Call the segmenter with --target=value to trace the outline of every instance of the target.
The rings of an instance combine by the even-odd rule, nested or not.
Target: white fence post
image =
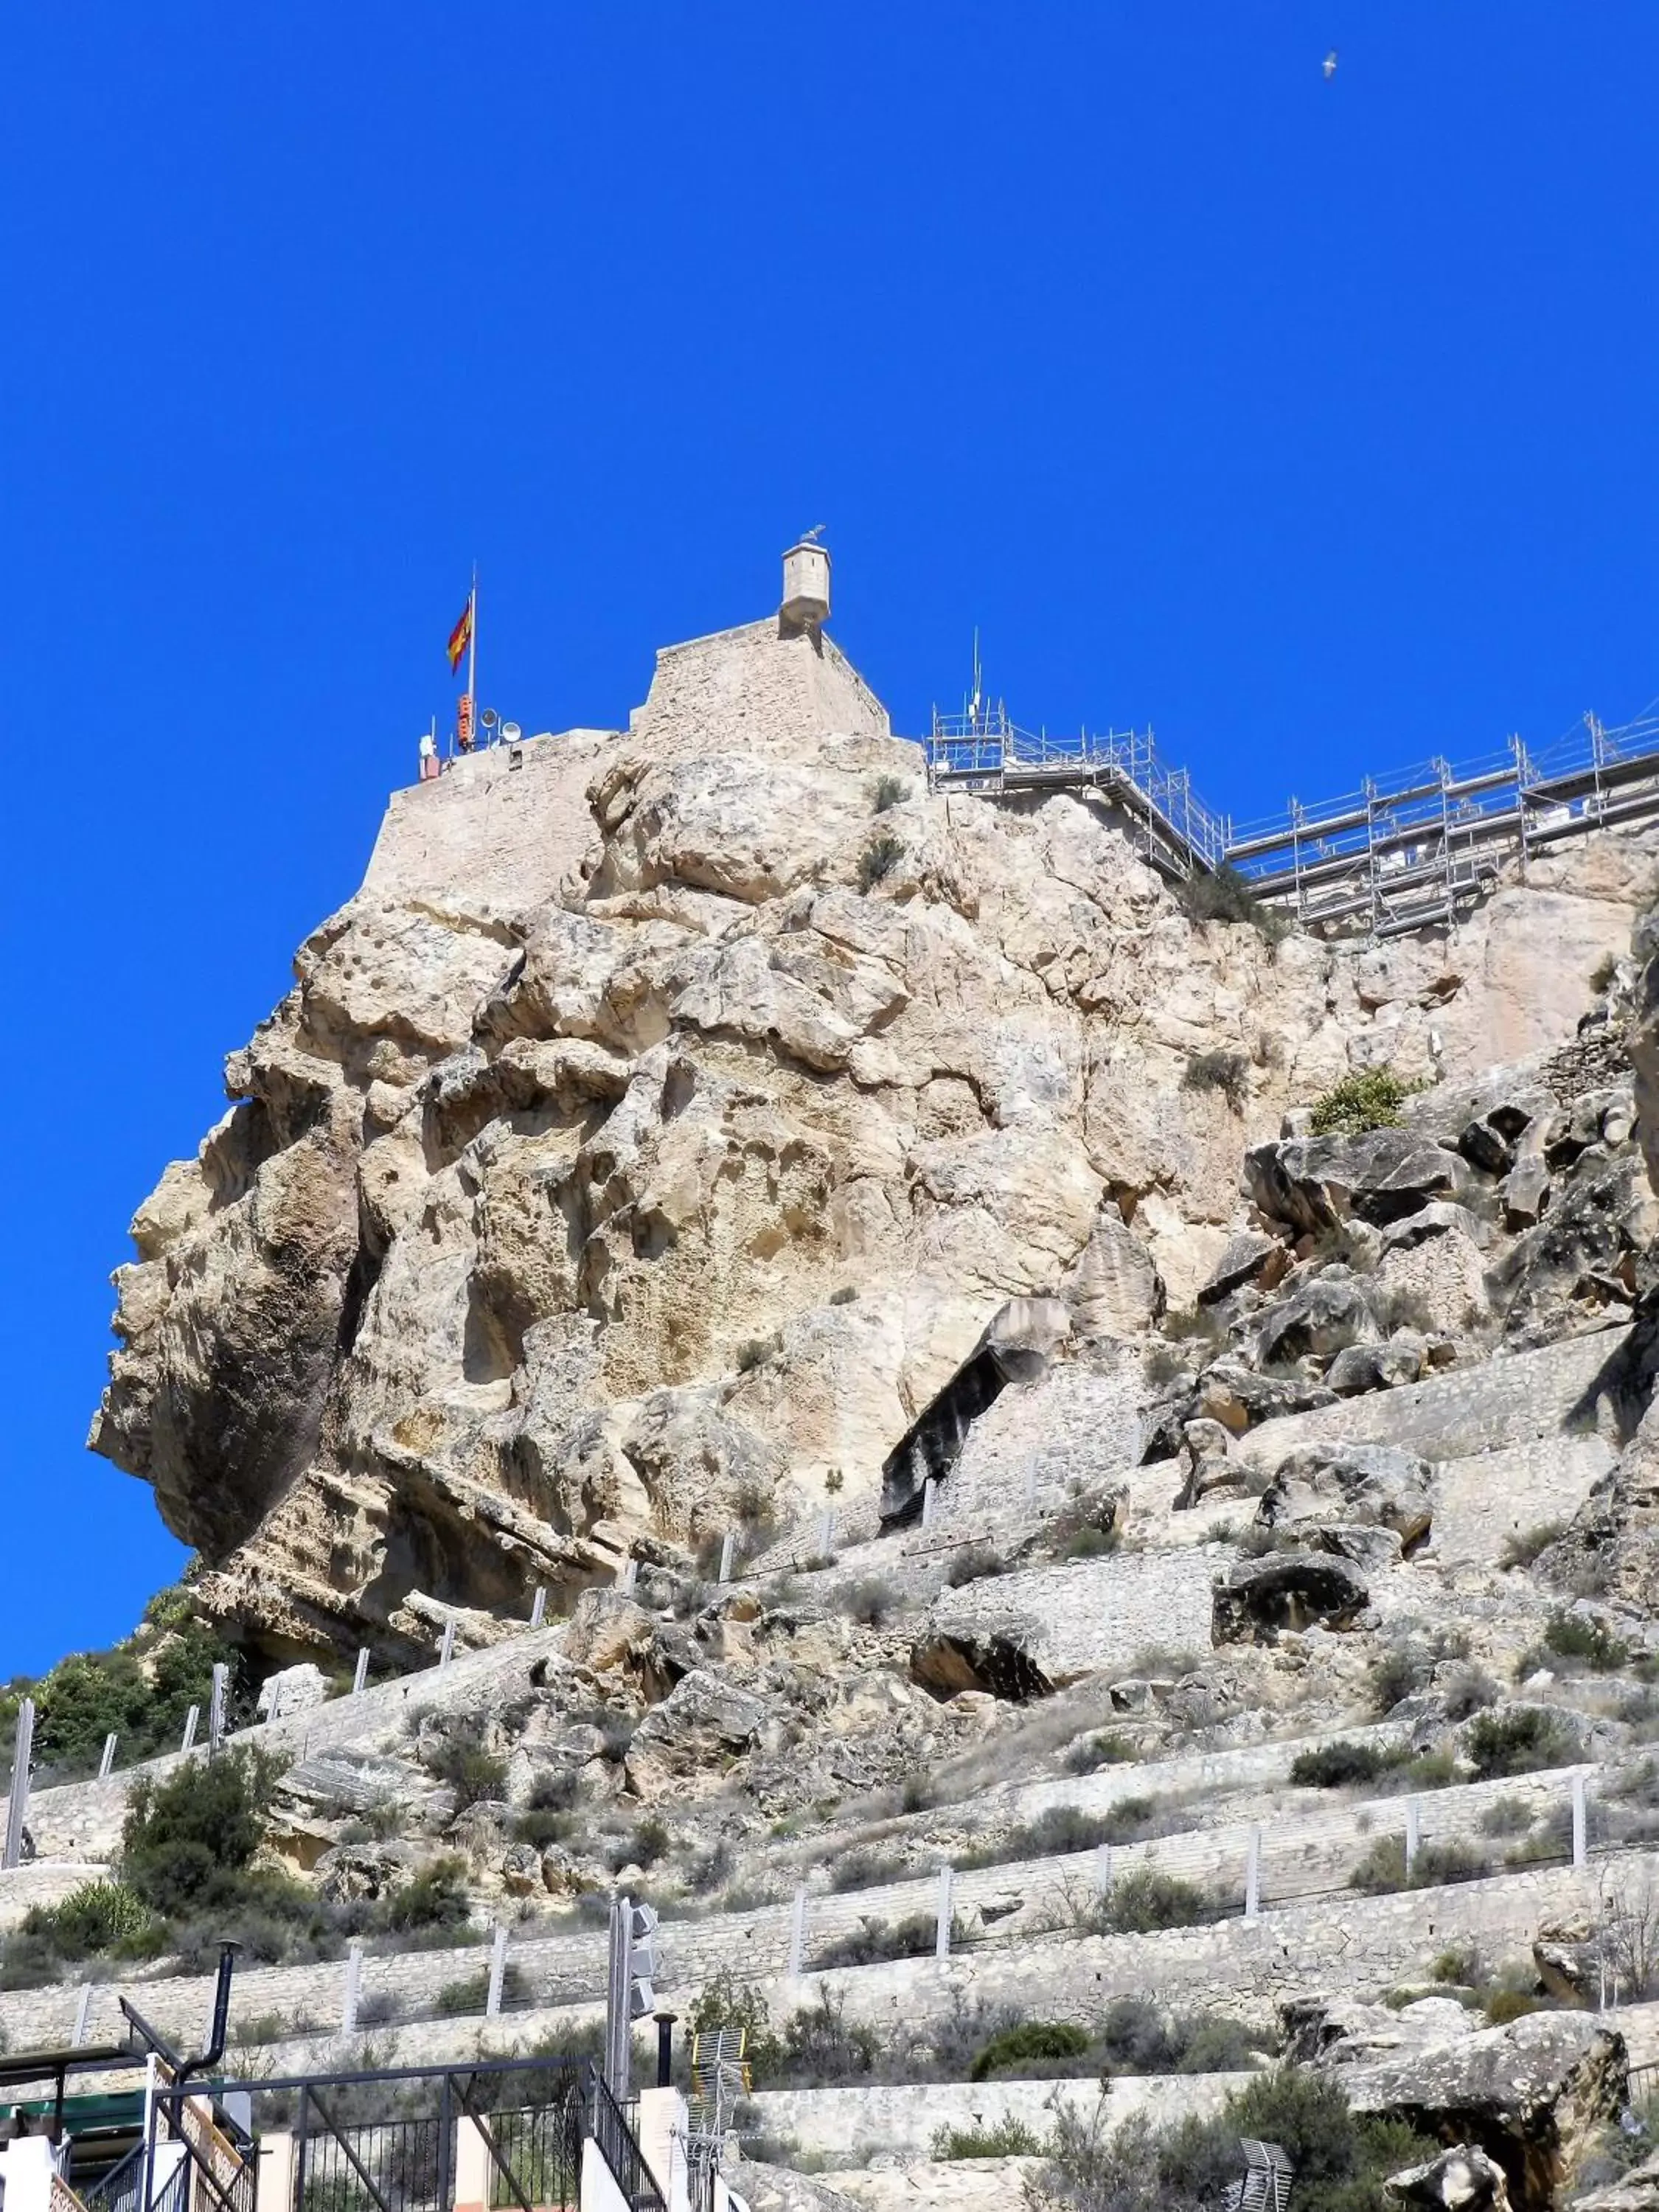
[[[818,1550],[820,1558],[827,1560],[833,1558],[835,1540],[835,1512],[833,1507],[827,1507],[820,1517]]]
[[[798,1981],[803,1971],[807,1923],[808,1894],[805,1884],[798,1885],[794,1896],[791,1927],[788,1966],[788,1978]]]
[[[731,1582],[735,1558],[736,1530],[728,1530],[723,1538],[718,1574],[718,1581],[723,1584]]]
[[[538,1586],[534,1593],[529,1626],[533,1631],[541,1628],[545,1621],[547,1601],[547,1592],[545,1587]]]
[[[1585,1777],[1581,1771],[1571,1777],[1571,1863],[1574,1869],[1582,1869],[1587,1864],[1587,1812]]]
[[[447,1668],[452,1662],[453,1656],[457,1623],[454,1614],[451,1613],[447,1619],[439,1660],[439,1668]]]
[[[1407,1799],[1406,1808],[1405,1869],[1408,1881],[1413,1869],[1420,1842],[1420,1802],[1415,1796]]]
[[[951,1866],[946,1863],[939,1869],[939,1896],[937,1911],[935,1958],[942,1963],[950,1957],[951,1929],[951,1903],[953,1876]]]
[[[494,1932],[485,2007],[486,2017],[498,2018],[501,2008],[508,1940],[508,1931],[505,1925],[498,1925]]]
[[[1260,1906],[1260,1868],[1261,1832],[1260,1824],[1251,1823],[1248,1837],[1244,1905],[1244,1918],[1248,1923],[1258,1919]]]
[[[937,1486],[935,1479],[930,1475],[924,1482],[922,1495],[921,1525],[924,1530],[930,1528],[933,1522],[935,1514]]]
[[[211,1687],[209,1708],[208,1740],[210,1756],[216,1754],[221,1747],[225,1729],[225,1711],[228,1679],[228,1666],[222,1662],[214,1664],[211,1672]]]
[[[106,1737],[97,1778],[101,1781],[108,1779],[112,1771],[118,1741],[117,1732],[111,1732]]]
[[[80,1990],[75,2021],[70,2046],[77,2050],[86,2044],[94,1991],[93,1984],[85,1984]]]
[[[360,1996],[362,1951],[361,1943],[354,1941],[349,1947],[345,1967],[340,2033],[345,2038],[356,2033]]]
[[[1112,1844],[1106,1841],[1097,1847],[1095,1863],[1095,1884],[1097,1893],[1103,1897],[1109,1895],[1113,1881]]]
[[[200,1717],[200,1707],[193,1703],[188,1709],[181,1741],[181,1753],[189,1753],[194,1745]]]
[[[365,1646],[359,1649],[356,1662],[351,1694],[354,1698],[361,1696],[366,1688],[370,1659],[369,1647]]]

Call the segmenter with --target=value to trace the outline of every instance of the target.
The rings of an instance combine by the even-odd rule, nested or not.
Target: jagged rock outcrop
[[[1269,1285],[1283,1270],[1240,1198],[1238,1158],[1275,1229],[1302,1234],[1351,1214],[1386,1228],[1480,1173],[1425,1133],[1280,1142],[1285,1112],[1382,1056],[1410,1079],[1465,1073],[1558,1039],[1591,999],[1584,949],[1626,928],[1634,889],[1605,860],[1552,862],[1534,890],[1506,887],[1447,940],[1368,948],[1190,922],[1105,808],[1062,795],[1019,809],[928,795],[921,762],[833,645],[763,623],[668,650],[628,733],[580,732],[475,759],[394,800],[363,890],[301,948],[293,991],[227,1068],[229,1115],[138,1211],[94,1447],[153,1485],[168,1526],[202,1553],[201,1607],[276,1660],[369,1641],[390,1659],[429,1651],[447,1616],[521,1618],[538,1584],[575,1594],[649,1542],[682,1557],[740,1525],[875,1504],[884,1464],[1010,1299],[1061,1300],[1079,1354],[1231,1281]],[[1279,1318],[1279,1348],[1369,1352],[1382,1329],[1326,1315],[1329,1287]],[[1600,1279],[1623,1232],[1616,1225],[1552,1243],[1548,1269]],[[1249,1060],[1243,1109],[1184,1077],[1220,1040]],[[1320,1402],[1318,1384],[1245,1376],[1229,1388]],[[1515,945],[1571,963],[1521,993]],[[1553,936],[1526,920],[1541,897],[1555,915]]]

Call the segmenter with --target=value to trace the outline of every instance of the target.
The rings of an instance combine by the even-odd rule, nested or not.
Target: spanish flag
[[[456,623],[448,639],[447,652],[452,674],[455,672],[471,641],[473,631],[473,603],[471,594],[462,615]]]

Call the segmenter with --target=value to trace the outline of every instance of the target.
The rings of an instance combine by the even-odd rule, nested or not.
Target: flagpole
[[[469,647],[467,690],[471,702],[471,720],[474,748],[477,748],[480,726],[476,679],[477,607],[477,563],[473,564],[471,589],[470,600]]]

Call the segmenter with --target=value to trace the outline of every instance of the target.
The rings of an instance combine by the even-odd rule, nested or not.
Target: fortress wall
[[[487,899],[512,908],[550,896],[563,875],[580,862],[594,832],[586,796],[588,782],[623,741],[613,732],[574,730],[458,757],[435,781],[414,783],[392,794],[365,876],[362,895],[390,900],[429,897]]]
[[[1614,1328],[1519,1354],[1498,1357],[1413,1384],[1341,1401],[1335,1405],[1266,1421],[1239,1440],[1239,1455],[1252,1465],[1271,1471],[1293,1449],[1316,1442],[1361,1441],[1395,1445],[1433,1461],[1456,1461],[1564,1434],[1571,1417],[1626,1340],[1628,1328]]]
[[[1146,1650],[1207,1651],[1211,1645],[1214,1560],[1188,1551],[1115,1555],[986,1578],[941,1596],[930,1619],[929,1628],[953,1634],[988,1635],[1035,1623],[1032,1656],[1053,1681],[1127,1663]]]
[[[830,639],[781,635],[772,618],[659,650],[647,700],[630,718],[629,735],[639,749],[683,757],[709,750],[734,750],[799,758],[831,734],[879,746],[892,741],[887,712]]]

